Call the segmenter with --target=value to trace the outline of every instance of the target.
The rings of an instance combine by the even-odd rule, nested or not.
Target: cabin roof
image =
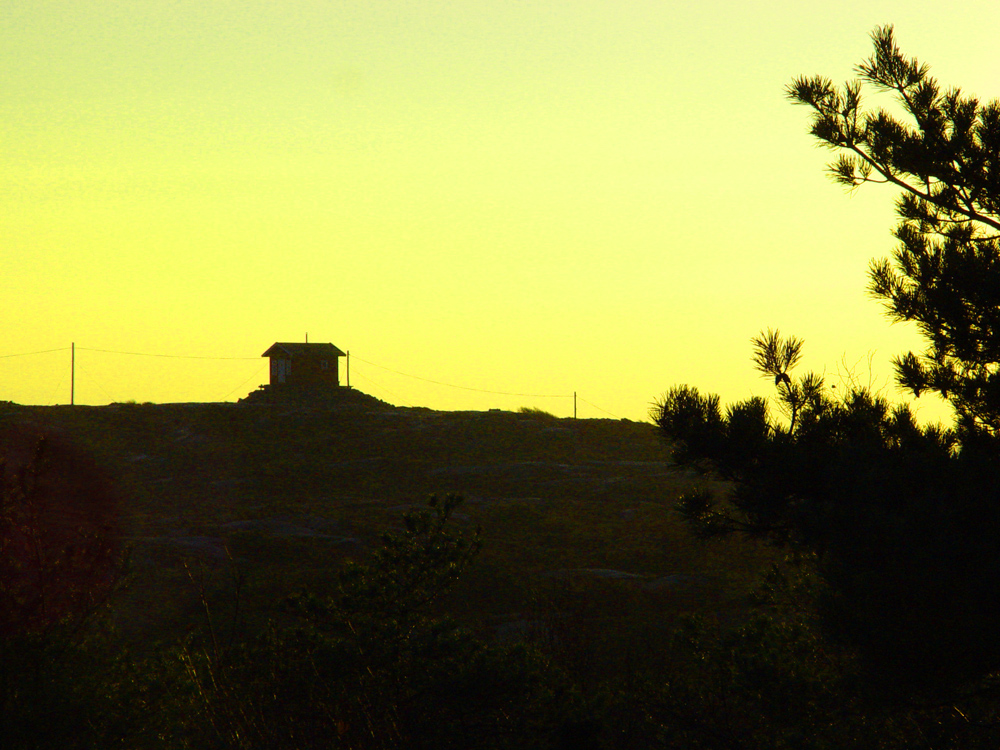
[[[314,357],[318,356],[335,357],[346,356],[345,353],[331,343],[292,343],[276,342],[260,356],[265,357],[273,357],[277,356],[294,360],[297,357]]]

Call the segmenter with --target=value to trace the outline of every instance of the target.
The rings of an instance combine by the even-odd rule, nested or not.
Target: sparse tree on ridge
[[[961,427],[1000,436],[1000,309],[1000,100],[984,103],[956,88],[944,90],[930,74],[928,66],[901,54],[891,25],[873,31],[874,54],[856,68],[860,80],[838,87],[822,76],[796,78],[787,88],[788,98],[813,109],[811,134],[840,155],[829,167],[834,179],[852,189],[869,182],[887,183],[903,189],[896,203],[899,222],[893,234],[900,241],[891,259],[879,259],[871,263],[869,291],[884,302],[892,320],[916,322],[928,342],[926,352],[900,355],[895,362],[899,384],[913,393],[937,392],[954,406]],[[866,86],[892,95],[908,116],[904,121],[883,110],[864,107],[862,94]]]

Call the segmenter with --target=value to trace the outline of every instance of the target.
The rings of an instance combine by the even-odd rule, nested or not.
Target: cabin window
[[[272,362],[272,383],[279,384],[285,383],[287,378],[290,374],[291,364],[291,360],[273,359]]]
[[[289,373],[291,362],[284,359],[271,359],[271,383],[284,383]]]

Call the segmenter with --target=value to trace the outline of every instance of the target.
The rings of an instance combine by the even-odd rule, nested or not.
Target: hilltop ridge
[[[122,533],[132,548],[133,585],[126,599],[130,619],[154,631],[190,615],[193,594],[184,569],[192,563],[221,571],[234,564],[254,581],[253,594],[266,602],[301,584],[316,585],[342,560],[363,558],[385,529],[397,525],[402,509],[423,502],[429,494],[460,494],[467,500],[458,522],[483,527],[484,551],[466,591],[486,587],[474,596],[479,615],[519,608],[533,586],[567,585],[567,571],[590,571],[594,585],[625,585],[662,580],[683,581],[746,574],[708,549],[693,543],[671,510],[679,494],[696,480],[673,469],[669,450],[651,424],[607,419],[562,419],[536,412],[446,412],[390,405],[356,391],[331,401],[245,401],[240,403],[140,404],[44,407],[0,404],[0,428],[56,435],[88,451],[118,485]]]

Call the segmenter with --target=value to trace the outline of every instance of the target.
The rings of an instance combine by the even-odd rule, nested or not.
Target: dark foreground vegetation
[[[701,537],[750,537],[787,551],[794,565],[779,590],[810,615],[818,655],[849,690],[840,742],[849,746],[905,744],[933,747],[988,747],[1000,741],[1000,440],[1000,124],[1000,100],[984,104],[957,89],[943,90],[922,64],[898,51],[891,26],[874,31],[874,56],[856,68],[861,80],[839,88],[821,77],[796,79],[788,88],[789,99],[812,109],[812,135],[839,155],[829,169],[835,180],[852,190],[872,181],[901,187],[894,257],[871,263],[869,291],[895,321],[915,323],[926,339],[926,351],[896,357],[897,384],[914,396],[935,393],[953,407],[954,423],[946,427],[918,425],[911,411],[849,381],[838,391],[816,374],[795,372],[803,355],[803,342],[770,330],[753,339],[753,365],[775,384],[777,415],[763,398],[721,407],[719,399],[683,385],[668,391],[653,414],[664,433],[677,442],[679,463],[716,474],[732,483],[723,494],[703,489],[685,496],[679,508]],[[893,95],[907,122],[861,105],[865,86]]]
[[[0,407],[4,451],[2,581],[3,630],[0,711],[5,747],[628,747],[657,742],[662,730],[636,697],[684,653],[669,646],[675,630],[695,615],[710,621],[738,621],[756,573],[767,560],[754,545],[710,546],[693,539],[672,509],[678,497],[702,482],[673,468],[669,448],[650,424],[605,420],[561,420],[540,412],[449,413],[393,408],[354,393],[339,403],[140,405],[97,407]]]
[[[875,55],[858,69],[862,82],[838,89],[822,78],[796,80],[788,95],[813,109],[813,135],[842,155],[831,170],[847,186],[882,180],[902,188],[895,258],[871,266],[871,291],[897,320],[917,323],[928,349],[897,359],[898,383],[915,395],[937,393],[955,408],[951,426],[919,426],[909,411],[849,381],[833,384],[799,371],[803,342],[770,330],[752,339],[752,363],[774,383],[775,397],[730,405],[687,385],[670,389],[653,407],[653,426],[623,422],[558,420],[541,412],[449,414],[391,408],[356,394],[323,404],[141,405],[63,409],[0,406],[3,447],[0,505],[0,745],[15,748],[987,748],[1000,744],[1000,349],[995,333],[1000,313],[1000,107],[941,90],[922,65],[902,57],[888,27],[874,32]],[[860,107],[864,84],[894,93],[914,125]]]

